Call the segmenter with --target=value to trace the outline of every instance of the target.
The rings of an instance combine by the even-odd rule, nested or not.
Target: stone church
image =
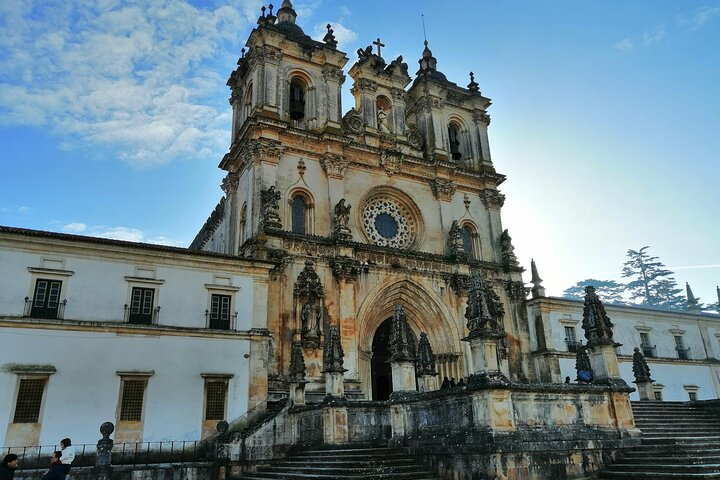
[[[501,213],[504,197],[498,188],[506,178],[495,170],[491,159],[488,135],[490,98],[483,96],[471,73],[469,85],[458,86],[443,75],[426,41],[414,79],[404,58],[383,59],[380,41],[359,52],[349,71],[355,105],[343,114],[341,95],[348,56],[340,50],[330,28],[321,43],[304,34],[288,1],[276,12],[262,15],[228,81],[233,112],[232,145],[219,166],[228,173],[223,182],[224,197],[190,248],[280,262],[270,278],[268,325],[273,337],[268,375],[270,395],[286,391],[292,347],[300,344],[307,369],[307,395],[324,395],[322,340],[332,325],[338,328],[345,356],[345,391],[350,398],[386,400],[392,390],[389,360],[390,320],[397,305],[402,306],[415,339],[424,332],[436,356],[438,377],[457,380],[468,375],[469,348],[465,338],[467,287],[470,271],[478,271],[494,289],[505,311],[500,348],[501,370],[510,380],[525,381],[535,378],[529,353],[527,320],[523,305],[525,290],[508,232],[502,228]]]

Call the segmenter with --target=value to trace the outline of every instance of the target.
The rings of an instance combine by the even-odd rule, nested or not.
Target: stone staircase
[[[641,445],[624,452],[622,458],[601,472],[598,478],[605,479],[630,479],[634,480],[647,479],[659,480],[682,479],[720,479],[720,418],[689,403],[677,402],[632,402],[636,425],[643,432]]]
[[[292,454],[284,459],[274,461],[267,465],[259,467],[256,471],[240,478],[244,480],[281,480],[304,479],[347,480],[438,480],[438,476],[430,473],[428,468],[412,459],[400,449],[378,448],[338,448],[301,451]]]

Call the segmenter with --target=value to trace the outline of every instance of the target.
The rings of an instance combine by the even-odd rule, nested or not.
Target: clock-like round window
[[[364,232],[369,241],[377,245],[406,249],[410,248],[415,244],[418,234],[418,215],[411,206],[397,195],[391,195],[377,191],[370,195],[364,203],[361,213],[361,219]]]

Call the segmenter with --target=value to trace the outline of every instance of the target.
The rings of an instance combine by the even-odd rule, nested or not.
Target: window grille
[[[31,379],[20,379],[20,381],[13,423],[37,423],[39,420],[40,411],[42,403],[43,393],[45,388],[46,378],[35,378]]]
[[[225,406],[228,386],[226,382],[222,381],[212,381],[206,383],[205,420],[223,420],[225,417]]]
[[[144,393],[146,385],[146,380],[123,380],[123,384],[120,411],[120,421],[142,421],[142,416]]]

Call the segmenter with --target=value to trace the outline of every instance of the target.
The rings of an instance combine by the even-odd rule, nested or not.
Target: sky
[[[484,96],[491,98],[490,146],[495,168],[509,178],[500,188],[507,198],[502,214],[521,264],[527,268],[534,257],[549,295],[557,295],[576,282],[588,278],[619,280],[627,249],[646,247],[672,270],[680,286],[688,282],[701,301],[716,302],[715,286],[720,284],[720,0],[611,0],[600,2],[513,0],[433,1],[309,0],[294,2],[300,27],[319,40],[330,22],[351,67],[356,52],[380,36],[386,61],[402,55],[414,73],[423,48],[423,15],[429,44],[442,72],[459,85],[467,85],[472,70]],[[0,5],[0,225],[183,246],[188,246],[222,195],[218,163],[229,147],[231,114],[226,81],[259,14],[261,3],[253,1],[126,0],[5,0]],[[343,112],[352,107],[349,76],[344,86]]]

